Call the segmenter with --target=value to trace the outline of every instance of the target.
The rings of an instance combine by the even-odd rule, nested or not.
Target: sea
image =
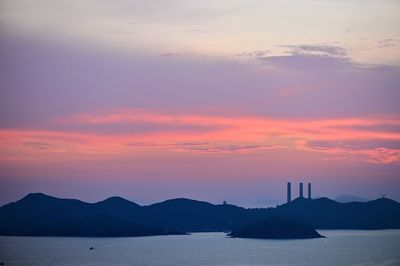
[[[358,266],[381,265],[389,266],[400,265],[400,230],[317,230],[327,238],[299,240],[271,240],[230,238],[224,233],[194,233],[189,235],[169,236],[100,238],[76,237],[0,237],[0,264],[7,266],[17,265],[30,266],[85,265],[89,266],[130,265],[150,266],[171,265],[236,265],[309,265],[351,265]]]

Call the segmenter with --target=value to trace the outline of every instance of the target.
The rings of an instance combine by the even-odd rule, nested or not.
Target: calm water
[[[4,266],[13,265],[38,265],[42,266],[67,265],[175,265],[361,265],[400,265],[400,230],[358,231],[344,231],[340,230],[328,231],[321,230],[319,231],[328,238],[308,240],[270,240],[236,239],[226,238],[224,233],[198,233],[187,236],[167,236],[128,238],[86,238],[44,237],[0,237],[0,262],[4,262]],[[92,245],[95,250],[88,250]]]

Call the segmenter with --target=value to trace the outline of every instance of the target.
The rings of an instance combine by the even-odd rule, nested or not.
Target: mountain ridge
[[[18,201],[6,204],[0,207],[0,235],[23,235],[29,233],[29,235],[64,235],[85,235],[89,231],[94,235],[98,234],[112,236],[130,235],[161,234],[192,232],[229,231],[270,217],[281,217],[305,224],[317,229],[379,229],[400,228],[400,203],[391,199],[381,198],[364,203],[360,202],[340,203],[327,198],[310,199],[296,198],[292,202],[283,204],[273,208],[248,209],[228,204],[212,204],[207,202],[184,198],[171,199],[150,205],[142,206],[121,197],[111,197],[99,202],[89,203],[74,199],[61,199],[41,193],[30,193]],[[120,224],[124,231],[112,226],[112,220]],[[89,225],[91,222],[95,228],[99,223],[98,230],[91,230]],[[43,228],[54,228],[54,230],[46,233]],[[98,222],[92,217],[102,217]],[[80,227],[78,221],[84,221]],[[133,230],[130,226],[139,230]],[[71,227],[72,223],[76,227]]]
[[[349,195],[345,194],[343,195],[341,195],[333,199],[335,200],[335,201],[343,203],[356,202],[367,202],[371,200],[361,197],[353,195]]]

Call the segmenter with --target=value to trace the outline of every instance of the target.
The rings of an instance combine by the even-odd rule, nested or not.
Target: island
[[[98,202],[90,203],[74,199],[63,199],[40,193],[30,193],[18,201],[9,203],[0,207],[0,236],[70,236],[93,237],[121,237],[183,234],[193,232],[233,232],[232,236],[243,237],[247,225],[258,234],[267,228],[275,228],[275,232],[286,232],[291,234],[287,238],[303,238],[318,237],[313,229],[400,229],[400,203],[387,198],[381,198],[367,202],[360,202],[340,203],[327,198],[310,199],[306,198],[298,198],[274,208],[249,209],[229,204],[213,204],[206,202],[183,198],[171,199],[157,203],[143,206],[120,197],[112,197]],[[270,232],[265,237],[276,238],[282,238],[287,236],[280,234],[276,237]],[[274,217],[291,220],[276,221]],[[298,226],[293,221],[302,224]],[[310,225],[306,229],[303,225]],[[261,233],[260,238],[264,237]]]
[[[232,232],[227,235],[231,237],[247,238],[270,239],[300,239],[321,238],[325,236],[320,235],[316,230],[309,226],[289,219],[276,217],[272,217],[266,219],[249,224],[232,231]]]

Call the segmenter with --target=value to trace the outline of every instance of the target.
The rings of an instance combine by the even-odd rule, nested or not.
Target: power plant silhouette
[[[288,203],[291,202],[291,182],[288,182],[287,185],[287,201]],[[303,184],[301,181],[299,184],[299,198],[304,198],[303,188]],[[311,199],[311,183],[308,183],[308,193],[307,198],[310,199]]]

